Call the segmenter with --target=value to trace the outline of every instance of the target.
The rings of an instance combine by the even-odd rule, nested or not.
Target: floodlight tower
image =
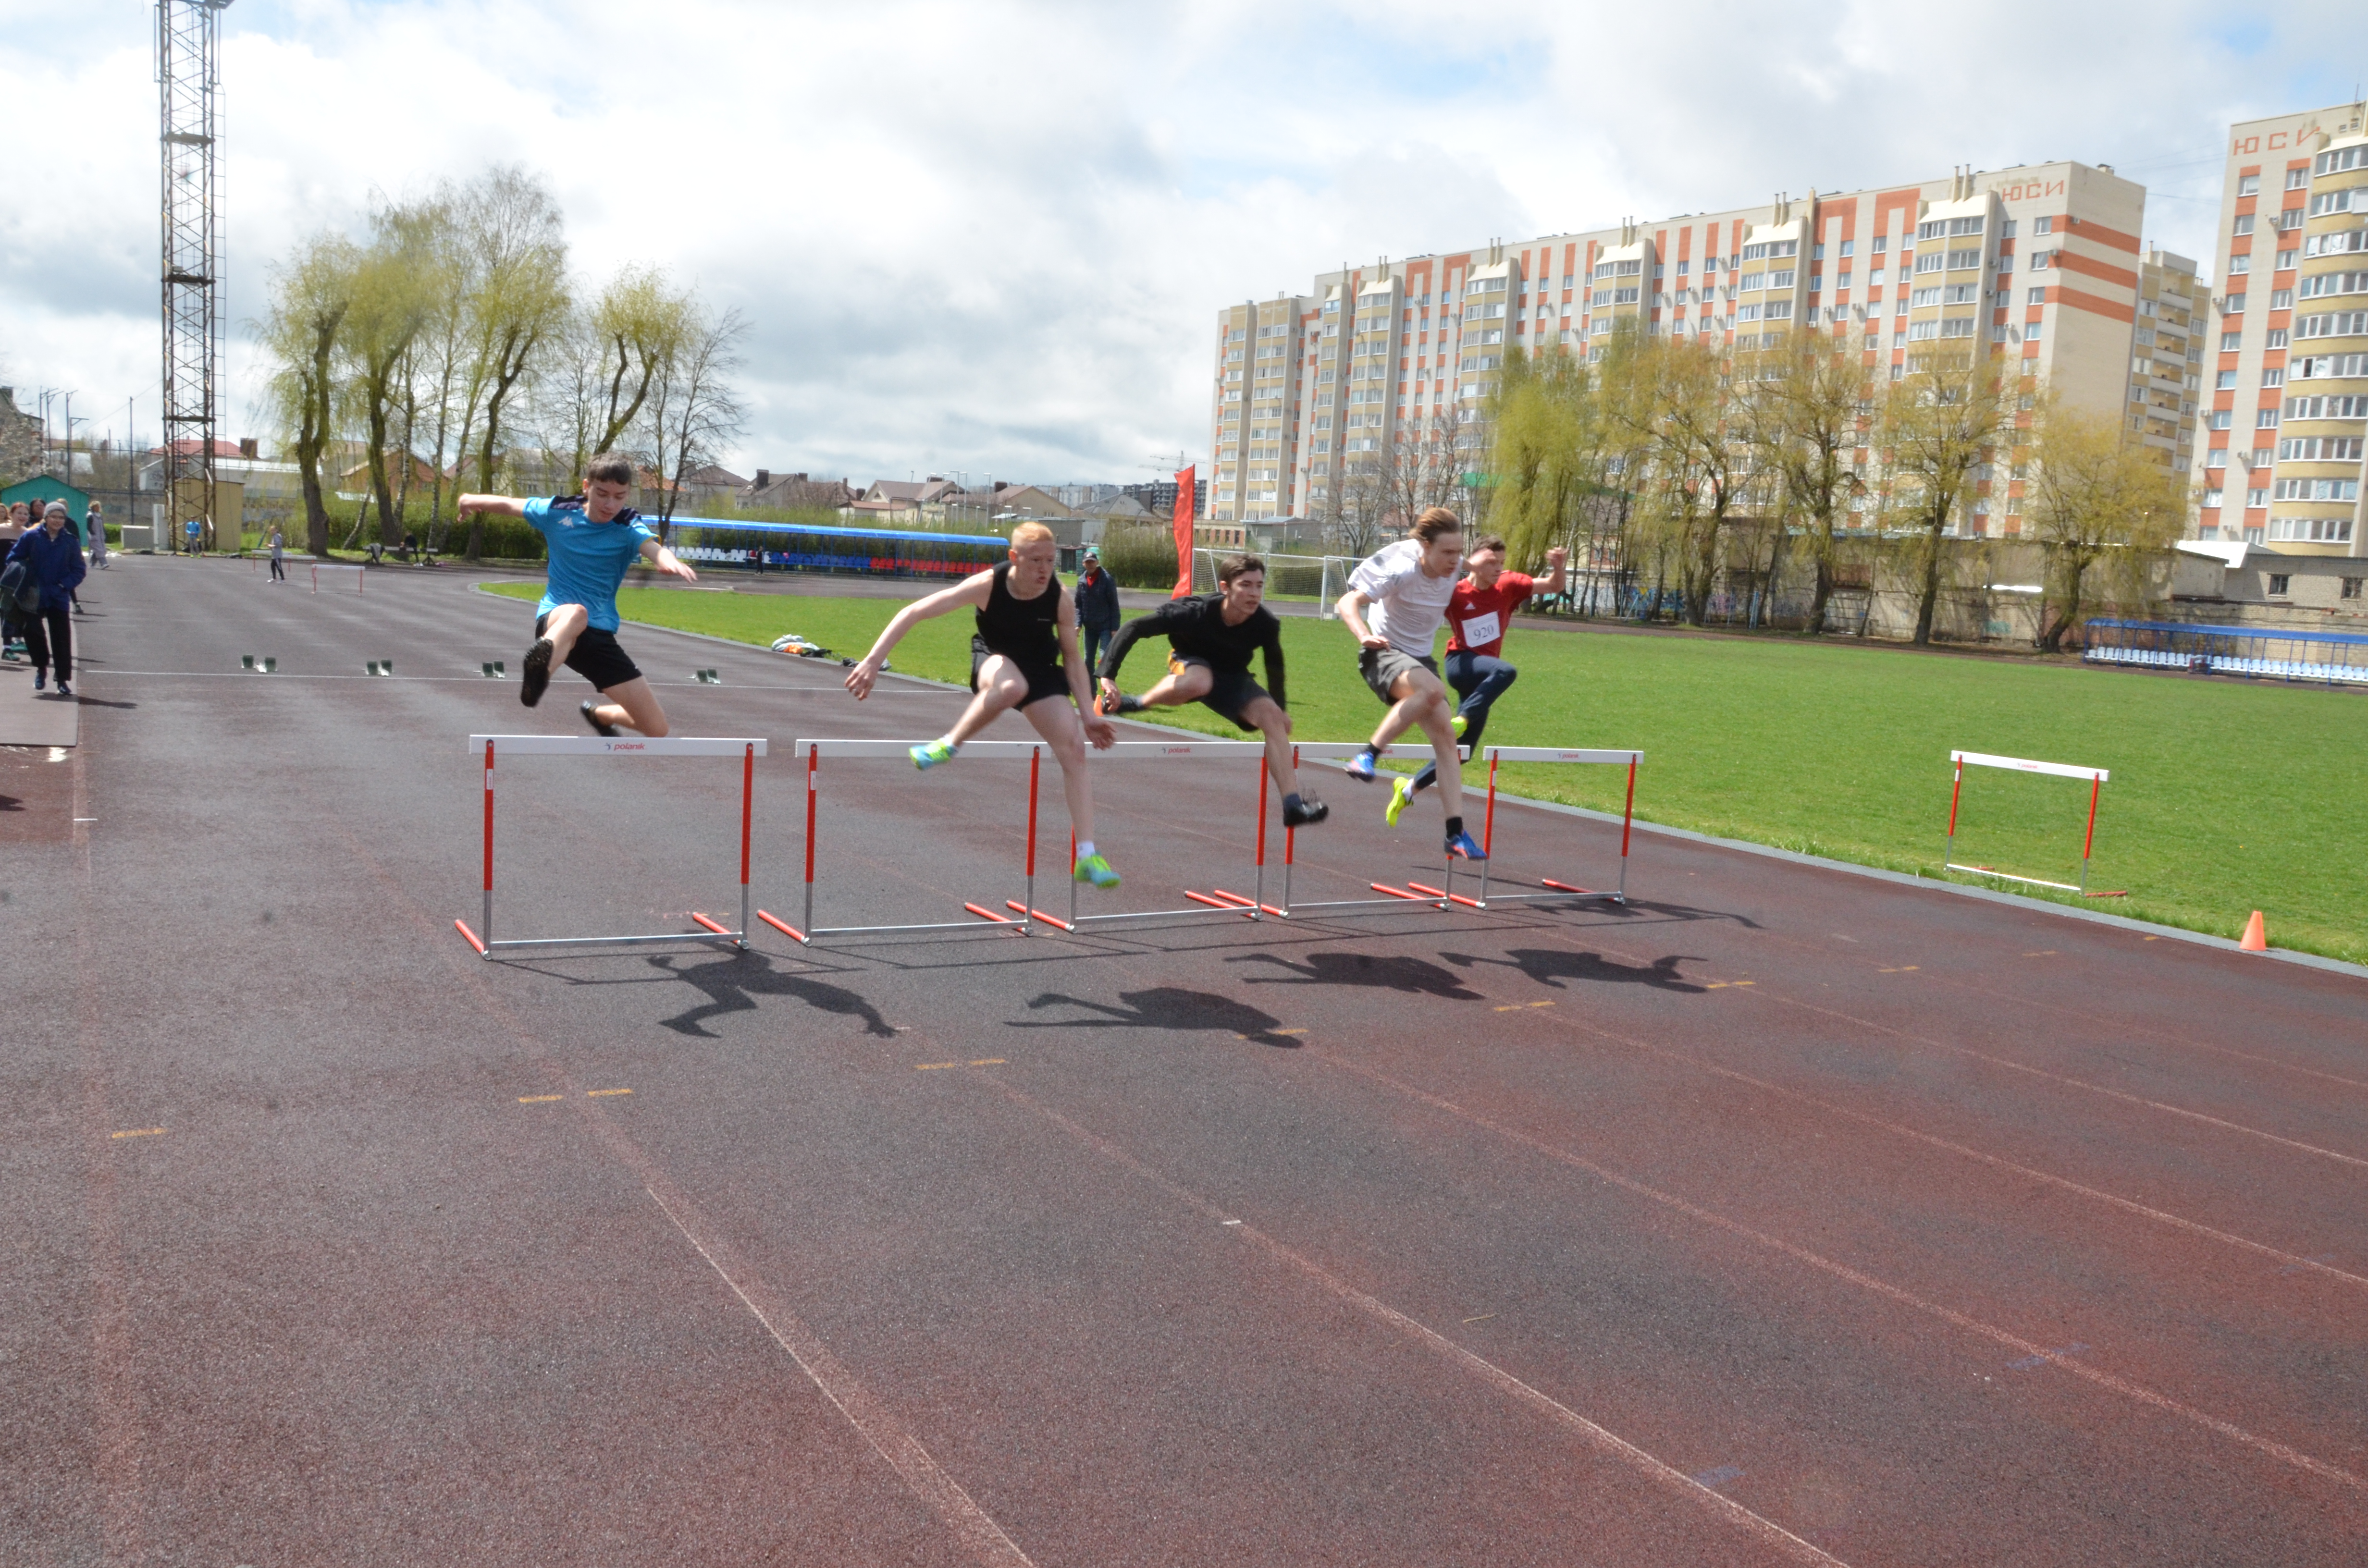
[[[175,528],[194,513],[211,535],[214,521],[217,382],[223,324],[216,209],[219,187],[216,99],[219,85],[220,15],[232,0],[156,0],[156,70],[160,91],[164,457],[162,474],[167,525]]]

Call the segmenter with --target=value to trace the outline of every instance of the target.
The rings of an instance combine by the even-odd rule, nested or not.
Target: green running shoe
[[[952,760],[955,755],[954,747],[942,739],[908,748],[908,753],[917,769],[924,770]]]
[[[1460,739],[1465,734],[1468,727],[1468,718],[1460,712],[1452,717],[1451,729],[1454,736]]]
[[[1089,883],[1098,889],[1107,890],[1120,885],[1121,877],[1099,853],[1080,858],[1076,864],[1073,875],[1076,881]]]
[[[1413,799],[1412,776],[1400,776],[1394,783],[1391,795],[1384,808],[1385,824],[1394,829],[1397,824],[1401,814]]]

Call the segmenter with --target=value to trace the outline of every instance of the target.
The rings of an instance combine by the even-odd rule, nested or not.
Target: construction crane
[[[158,0],[156,10],[156,75],[160,89],[164,455],[161,477],[168,528],[195,516],[209,536],[214,528],[216,494],[214,458],[218,380],[223,324],[216,210],[219,192],[216,97],[220,84],[220,17],[232,0]]]

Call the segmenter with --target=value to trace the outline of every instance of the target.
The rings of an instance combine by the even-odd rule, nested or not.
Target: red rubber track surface
[[[7,753],[0,850],[9,955],[0,1145],[13,1244],[0,1256],[0,1562],[29,1562],[1587,1563],[2356,1564],[2368,1525],[2368,987],[2355,978],[1647,835],[1637,838],[1630,904],[1158,921],[1019,937],[1006,926],[803,948],[760,926],[754,948],[481,960],[451,927],[477,918],[479,771],[469,732],[575,733],[582,681],[564,673],[532,714],[478,665],[523,654],[529,613],[448,573],[375,572],[363,597],[267,586],[242,563],[131,559],[86,588],[84,743],[63,760]],[[520,757],[499,765],[498,937],[660,930],[736,911],[738,765]],[[823,759],[817,922],[948,920],[1019,897],[1025,766],[967,756],[931,773]],[[896,680],[858,707],[827,667],[627,627],[680,733],[771,736],[757,771],[757,902],[799,926],[805,779],[791,737],[934,735],[959,698]],[[1175,907],[1187,887],[1250,892],[1251,769],[1230,761],[1099,767],[1099,844],[1128,881],[1086,911]],[[1435,805],[1383,830],[1381,790],[1308,771],[1334,818],[1299,835],[1298,900],[1439,877]],[[1618,829],[1500,804],[1497,876],[1606,885]],[[1066,916],[1058,777],[1047,767],[1037,907]],[[241,653],[275,655],[279,676],[238,675]]]

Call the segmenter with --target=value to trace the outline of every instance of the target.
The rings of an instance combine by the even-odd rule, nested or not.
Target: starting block
[[[395,673],[393,660],[371,660],[367,663],[367,674],[375,676],[383,675],[391,676]]]
[[[507,678],[505,663],[501,661],[490,661],[482,663],[482,675],[487,678]]]
[[[277,663],[275,655],[262,657],[258,665],[258,656],[252,654],[242,654],[242,669],[251,673],[276,674]]]
[[[482,753],[484,772],[482,931],[472,931],[463,920],[454,919],[456,929],[482,957],[490,960],[496,951],[589,947],[613,949],[691,942],[726,945],[745,950],[747,945],[755,758],[768,753],[764,738],[583,736],[472,734],[468,742],[472,754]],[[620,759],[643,757],[738,756],[743,760],[743,806],[740,828],[740,926],[735,931],[695,910],[689,915],[700,932],[494,940],[494,889],[495,767],[498,754],[516,756],[557,756]]]
[[[720,684],[720,676],[715,668],[703,668],[692,672],[692,679],[699,684]]]

